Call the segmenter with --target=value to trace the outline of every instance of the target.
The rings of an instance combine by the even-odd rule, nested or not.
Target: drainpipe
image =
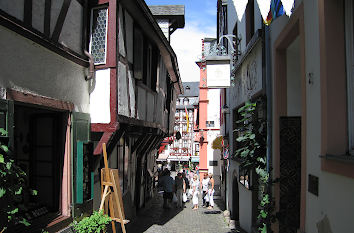
[[[265,26],[265,38],[264,38],[266,65],[266,85],[267,107],[267,142],[266,140],[267,146],[266,156],[267,158],[267,171],[269,172],[270,176],[269,180],[272,180],[272,175],[271,170],[272,166],[272,135],[273,137],[272,130],[272,97],[272,73],[271,52],[270,31],[269,26]]]
[[[89,75],[85,77],[86,82],[87,81],[95,78],[94,62],[93,56],[88,52],[89,51],[84,50],[84,54],[89,58]]]

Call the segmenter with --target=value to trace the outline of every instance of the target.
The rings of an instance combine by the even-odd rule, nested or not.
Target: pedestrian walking
[[[214,205],[213,194],[214,196],[214,182],[215,184],[214,180],[213,175],[212,173],[209,173],[209,179],[208,188],[209,204],[210,204],[208,208],[209,209],[213,209]]]
[[[188,178],[186,177],[186,173],[182,173],[182,176],[184,180],[185,184],[185,189],[184,194],[187,194],[190,188],[190,186]]]
[[[204,177],[201,182],[202,192],[203,206],[204,208],[209,206],[209,201],[208,190],[209,180],[210,180],[207,173],[206,174],[205,172]]]
[[[173,198],[174,181],[172,177],[170,176],[170,172],[166,167],[165,169],[162,174],[162,175],[159,179],[158,184],[159,188],[160,186],[164,192],[163,195],[164,202],[163,204],[163,208],[165,208],[169,209]]]
[[[175,180],[175,188],[177,200],[177,208],[182,208],[183,206],[183,193],[185,193],[185,191],[186,187],[185,182],[182,176],[182,173],[179,172],[176,177]]]
[[[194,175],[192,184],[192,188],[193,192],[192,191],[193,199],[192,197],[193,206],[193,210],[194,210],[198,209],[199,195],[199,187],[200,185],[197,179],[199,177],[196,175]]]

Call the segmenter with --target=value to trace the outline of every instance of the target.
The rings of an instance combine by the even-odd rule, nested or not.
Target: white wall
[[[1,49],[0,64],[0,86],[7,88],[11,88],[22,91],[53,98],[74,103],[76,111],[89,113],[89,82],[85,81],[85,76],[87,73],[87,69],[70,61],[55,53],[1,26],[0,27],[0,45]]]
[[[90,109],[91,123],[110,123],[111,120],[110,115],[110,69],[105,69],[103,70],[97,70],[96,73],[96,80],[95,87],[93,91],[90,95]]]
[[[301,70],[300,49],[300,42],[298,37],[289,47],[287,50],[287,88],[287,116],[301,116],[301,74],[299,71]]]
[[[316,224],[326,216],[328,217],[330,226],[333,233],[349,233],[353,232],[354,226],[354,203],[353,199],[354,187],[354,179],[347,178],[333,173],[329,173],[321,170],[321,159],[319,156],[321,153],[321,115],[321,101],[320,64],[319,29],[318,0],[312,1],[303,1],[304,6],[305,32],[305,54],[306,58],[305,62],[306,76],[306,109],[307,113],[306,118],[307,123],[306,138],[306,178],[310,174],[319,177],[319,197],[307,192],[306,186],[306,214],[305,231],[308,233],[317,233],[318,231]],[[272,45],[283,28],[288,21],[288,16],[283,16],[275,20],[271,25],[271,41]],[[313,73],[313,84],[308,84],[308,74]],[[297,7],[302,1],[295,1]]]

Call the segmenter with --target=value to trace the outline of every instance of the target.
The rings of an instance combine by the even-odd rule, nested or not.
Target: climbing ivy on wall
[[[266,132],[265,134],[266,122],[262,117],[258,117],[257,110],[257,101],[259,104],[262,100],[260,99],[255,102],[246,102],[245,105],[238,110],[239,118],[236,122],[236,129],[238,136],[236,139],[237,149],[235,152],[234,157],[240,161],[240,169],[253,170],[256,172],[257,185],[253,185],[253,187],[257,186],[259,191],[258,218],[259,232],[266,233],[272,232],[271,228],[271,224],[275,219],[273,214],[274,208],[274,203],[271,197],[270,191],[270,185],[271,185],[269,173],[266,165],[267,161],[266,156]]]

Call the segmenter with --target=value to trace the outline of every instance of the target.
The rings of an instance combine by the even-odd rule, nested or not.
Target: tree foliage
[[[239,136],[236,139],[238,146],[234,156],[241,162],[240,167],[241,169],[254,170],[257,175],[257,182],[260,199],[258,205],[259,212],[258,213],[258,223],[259,227],[258,230],[263,233],[272,232],[271,228],[271,224],[274,220],[273,210],[274,212],[274,203],[271,197],[269,185],[271,185],[269,173],[267,169],[267,162],[265,149],[266,145],[265,127],[266,123],[264,119],[258,117],[256,111],[257,103],[246,102],[245,105],[238,110],[240,118],[236,123],[238,126],[236,130]]]
[[[27,175],[20,167],[16,165],[11,153],[8,147],[8,138],[6,137],[7,133],[4,129],[0,128],[0,229],[2,233],[5,230],[10,226],[16,224],[23,224],[26,226],[30,225],[28,221],[23,217],[22,218],[19,214],[23,207],[20,203],[22,202],[24,193],[27,189],[26,184]],[[34,190],[30,190],[32,195],[36,195],[38,193]]]

